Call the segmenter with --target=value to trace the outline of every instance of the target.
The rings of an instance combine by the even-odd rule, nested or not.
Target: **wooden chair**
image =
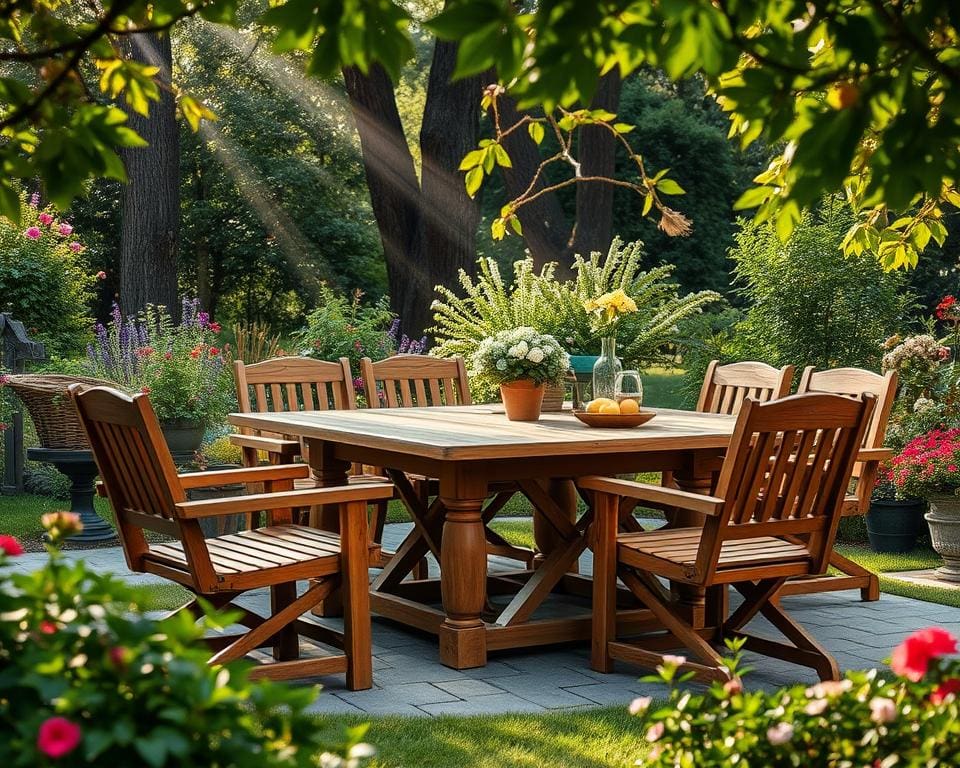
[[[886,430],[897,389],[897,374],[893,370],[883,375],[857,368],[843,368],[819,371],[807,366],[801,377],[797,393],[824,392],[856,397],[868,393],[876,397],[876,405],[853,470],[854,489],[846,497],[843,506],[843,516],[861,516],[867,513],[881,463],[892,457],[892,451],[883,447]],[[878,576],[834,551],[830,559],[830,565],[840,571],[842,575],[789,580],[780,591],[779,596],[859,588],[863,601],[877,601],[880,595]]]
[[[713,360],[709,364],[705,374],[696,408],[696,412],[736,415],[745,399],[749,397],[759,402],[766,402],[787,396],[791,389],[795,366],[787,365],[779,369],[762,362],[742,362],[720,365],[718,360]],[[676,487],[672,472],[663,472],[661,484],[667,487]],[[640,526],[632,523],[630,518],[623,516],[623,522],[631,529],[640,531]],[[627,500],[624,511],[631,512],[637,505]]]
[[[335,362],[331,362],[299,357],[281,357],[247,365],[241,360],[234,361],[234,375],[240,412],[283,412],[305,410],[352,410],[357,408],[349,359],[344,357]],[[261,452],[265,452],[271,464],[290,463],[299,459],[306,460],[306,452],[300,441],[280,434],[253,433],[250,429],[231,436],[231,441],[242,448],[244,466],[258,467]],[[389,505],[386,500],[373,503],[370,528],[371,540],[380,544]],[[387,482],[386,478],[372,473],[365,473],[362,466],[354,465],[349,479],[351,483]],[[296,481],[296,489],[317,487],[314,479],[309,476]],[[381,565],[385,565],[394,553],[381,551]]]
[[[378,562],[377,546],[369,542],[367,532],[367,503],[393,496],[393,487],[387,483],[295,491],[292,483],[310,473],[306,464],[282,465],[178,475],[147,395],[130,396],[101,386],[83,392],[76,384],[69,389],[100,472],[103,488],[111,503],[128,566],[132,571],[158,575],[176,582],[218,607],[239,610],[246,634],[211,637],[212,666],[245,657],[257,648],[272,646],[274,661],[255,668],[253,676],[287,679],[345,672],[348,687],[355,690],[372,687],[368,567]],[[212,516],[233,515],[266,509],[269,519],[266,527],[205,539],[198,520]],[[340,535],[292,524],[292,509],[316,504],[340,505]],[[339,587],[344,595],[344,629],[341,633],[299,618]],[[188,502],[187,489],[237,483],[264,483],[269,493]],[[233,603],[244,592],[269,587],[271,614],[265,618]],[[339,649],[341,654],[299,659],[301,634]],[[145,529],[174,539],[168,543],[148,543]],[[180,609],[199,617],[202,612],[196,599]],[[297,596],[297,580],[312,580],[304,593]]]
[[[375,362],[366,357],[361,360],[361,371],[368,408],[429,407],[448,405],[468,405],[472,403],[465,364],[462,358],[443,359],[425,355],[397,355]],[[436,480],[421,476],[390,474],[400,494],[410,507],[425,510],[430,506],[430,496],[436,494]],[[528,567],[532,567],[533,557],[529,550],[515,547],[490,528],[485,526],[488,553],[523,562]],[[517,491],[516,485],[492,487],[493,497],[485,509],[484,522],[488,523]]]
[[[593,624],[592,668],[603,673],[611,671],[613,658],[649,667],[663,663],[662,649],[686,647],[696,659],[680,665],[702,680],[721,680],[730,677],[717,646],[727,638],[743,637],[749,650],[814,668],[823,680],[839,678],[838,665],[822,646],[772,600],[789,577],[822,574],[827,567],[852,469],[875,402],[870,394],[859,400],[828,394],[802,394],[761,405],[750,397],[743,402],[714,496],[602,477],[579,479],[580,488],[593,494],[594,523]],[[703,528],[668,528],[646,532],[618,533],[619,502],[624,497],[703,513]],[[632,593],[650,609],[667,633],[627,642],[616,637],[617,576]],[[704,590],[707,596],[706,626],[696,626],[657,578]],[[743,633],[743,626],[760,613],[788,639],[789,644]],[[731,583],[744,597],[744,602],[728,617],[723,596]]]
[[[761,362],[741,362],[724,365],[720,365],[718,360],[712,360],[707,369],[696,408],[698,412],[736,415],[745,399],[749,397],[760,402],[766,402],[787,396],[791,390],[794,368],[791,364],[778,369]]]

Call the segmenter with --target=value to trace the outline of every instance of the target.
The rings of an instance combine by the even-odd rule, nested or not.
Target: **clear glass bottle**
[[[593,366],[592,383],[592,399],[605,398],[614,399],[616,394],[616,387],[617,375],[622,372],[622,365],[616,356],[616,337],[606,337],[601,340],[601,354]]]

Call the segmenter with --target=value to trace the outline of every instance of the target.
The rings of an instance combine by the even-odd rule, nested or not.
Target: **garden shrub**
[[[439,297],[434,303],[434,326],[430,329],[438,343],[432,352],[442,357],[461,355],[470,363],[480,343],[486,338],[516,327],[531,327],[541,333],[553,335],[570,354],[599,354],[600,341],[584,303],[620,289],[636,303],[638,311],[624,316],[617,327],[618,355],[627,367],[641,367],[663,362],[668,356],[668,347],[678,339],[677,325],[684,319],[700,312],[703,307],[718,299],[718,294],[708,291],[681,296],[676,285],[668,281],[674,267],[666,265],[642,271],[643,243],[624,244],[616,238],[607,254],[594,253],[588,258],[576,257],[573,266],[574,278],[566,281],[555,280],[555,264],[551,263],[536,271],[531,257],[515,262],[512,283],[504,279],[496,262],[489,257],[478,260],[478,275],[474,279],[461,270],[460,281],[463,297],[444,285],[436,287]]]
[[[34,195],[28,202],[26,198],[21,199],[21,221],[19,225],[0,215],[0,293],[3,311],[8,311],[27,328],[31,338],[45,343],[48,356],[68,356],[81,354],[90,335],[91,320],[89,313],[96,277],[88,273],[81,244],[71,225],[56,215],[52,208],[40,208],[38,195]]]
[[[363,727],[346,734],[325,734],[321,723],[306,712],[318,688],[249,681],[247,662],[208,667],[209,651],[198,640],[203,633],[186,614],[158,621],[144,616],[138,609],[139,593],[114,577],[90,571],[82,561],[70,563],[51,545],[49,561],[33,574],[13,574],[6,566],[23,550],[11,536],[0,536],[0,760],[6,766],[106,766],[110,768],[188,766],[250,767],[356,766],[370,747],[358,744]],[[78,517],[69,513],[49,513],[43,523],[56,542],[78,528]],[[230,625],[231,615],[209,612],[204,623],[211,628]]]
[[[151,403],[160,421],[183,421],[216,427],[235,405],[233,378],[227,366],[224,351],[218,344],[219,325],[210,321],[209,314],[200,310],[197,299],[183,299],[180,324],[174,324],[170,315],[163,306],[151,306],[134,318],[124,318],[114,304],[109,325],[96,324],[94,343],[88,347],[88,369],[90,375],[111,381],[127,391],[149,393]]]
[[[383,359],[397,352],[418,353],[423,352],[424,342],[413,342],[405,336],[398,338],[399,322],[390,310],[387,298],[382,298],[372,305],[362,303],[363,294],[358,290],[349,296],[338,292],[324,283],[321,287],[317,308],[307,316],[307,325],[295,335],[301,355],[323,360],[334,361],[341,357],[349,358],[354,375],[358,374],[360,358],[368,357],[374,360]]]
[[[650,698],[635,699],[630,711],[642,717],[647,727],[646,740],[654,745],[641,765],[665,766],[766,768],[777,766],[851,767],[950,766],[960,765],[960,660],[943,658],[957,653],[957,639],[944,629],[933,627],[914,633],[892,653],[891,672],[879,670],[848,672],[841,681],[787,687],[773,692],[745,690],[737,673],[740,664],[738,647],[729,662],[735,678],[726,683],[714,683],[703,695],[674,686],[665,706],[652,705]],[[679,674],[675,660],[668,658],[654,678],[672,685],[690,678]]]
[[[913,303],[913,297],[904,290],[904,276],[899,272],[885,272],[874,255],[866,253],[858,257],[845,257],[839,247],[852,222],[852,213],[840,198],[829,198],[815,211],[803,212],[787,242],[782,242],[772,224],[742,220],[731,257],[735,263],[735,282],[747,305],[745,320],[734,328],[740,359],[762,360],[778,367],[792,363],[799,371],[809,364],[823,369],[850,365],[879,371],[882,342],[900,327]]]

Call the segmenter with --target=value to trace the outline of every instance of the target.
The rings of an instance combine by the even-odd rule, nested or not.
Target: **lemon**
[[[628,398],[621,401],[619,405],[620,409],[620,413],[626,415],[639,413],[640,407],[637,401],[631,398]]]
[[[614,401],[609,400],[600,406],[598,413],[609,415],[618,415],[622,412],[620,406]]]
[[[586,411],[589,413],[599,413],[601,408],[605,405],[612,403],[615,404],[615,402],[608,398],[598,398],[589,402],[586,407]]]

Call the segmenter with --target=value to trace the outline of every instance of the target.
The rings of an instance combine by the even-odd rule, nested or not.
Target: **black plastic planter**
[[[911,551],[916,547],[917,539],[925,530],[923,515],[926,505],[922,499],[910,499],[908,500],[872,500],[866,519],[866,524],[869,542],[872,549],[879,553],[902,553]]]

